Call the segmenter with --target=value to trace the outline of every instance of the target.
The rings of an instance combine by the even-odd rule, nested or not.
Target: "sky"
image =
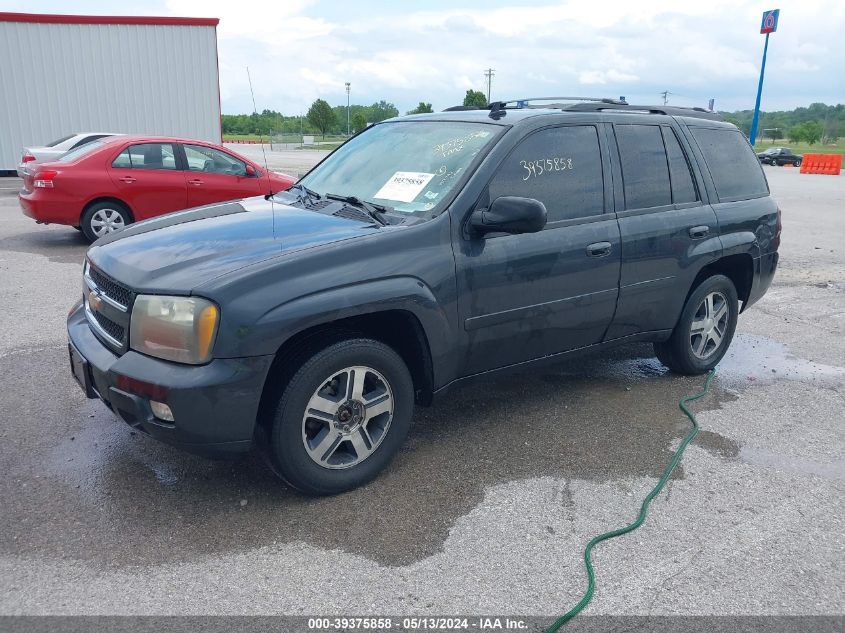
[[[814,102],[845,103],[845,46],[834,43],[845,40],[845,0],[711,0],[690,2],[686,0],[577,0],[558,2],[511,0],[359,0],[126,0],[120,3],[90,0],[0,0],[0,11],[113,15],[163,15],[219,18],[218,39],[222,111],[227,114],[252,112],[246,67],[252,77],[257,108],[299,115],[318,97],[336,105],[346,104],[345,82],[351,82],[351,103],[369,104],[382,99],[394,103],[403,114],[424,100],[438,110],[461,103],[467,88],[486,91],[485,68],[493,68],[492,99],[550,96],[626,97],[630,103],[661,104],[666,90],[670,105],[703,106],[714,97],[717,110],[753,109],[765,36],[759,34],[763,10],[780,8],[779,30],[770,37],[762,110],[789,109]]]

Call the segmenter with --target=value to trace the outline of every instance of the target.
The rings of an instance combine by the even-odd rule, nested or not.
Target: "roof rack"
[[[720,121],[724,120],[718,113],[699,107],[666,106],[623,104],[587,103],[565,104],[561,109],[573,112],[595,112],[600,111],[659,114],[663,115],[693,117]]]

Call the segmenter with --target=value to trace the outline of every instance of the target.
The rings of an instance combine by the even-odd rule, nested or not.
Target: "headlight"
[[[201,364],[209,361],[219,319],[219,311],[216,305],[205,299],[194,297],[183,297],[148,295],[139,295],[135,300],[131,316],[130,335],[130,347],[135,350],[162,359],[191,364]]]

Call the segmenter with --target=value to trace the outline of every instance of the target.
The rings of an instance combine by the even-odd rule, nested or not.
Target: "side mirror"
[[[481,235],[496,232],[501,232],[514,234],[538,232],[543,229],[547,221],[547,211],[544,204],[537,199],[511,196],[503,196],[494,200],[489,208],[476,209],[470,219],[470,225],[475,233]]]
[[[248,177],[255,177],[257,174],[256,169],[251,165],[247,164],[245,168],[245,175]]]

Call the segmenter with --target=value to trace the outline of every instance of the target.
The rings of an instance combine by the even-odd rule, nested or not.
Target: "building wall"
[[[115,132],[180,136],[220,143],[221,133],[216,28],[212,26],[157,24],[115,24],[43,23],[4,21],[0,18],[0,170],[15,169],[24,146],[41,145],[75,132]]]

